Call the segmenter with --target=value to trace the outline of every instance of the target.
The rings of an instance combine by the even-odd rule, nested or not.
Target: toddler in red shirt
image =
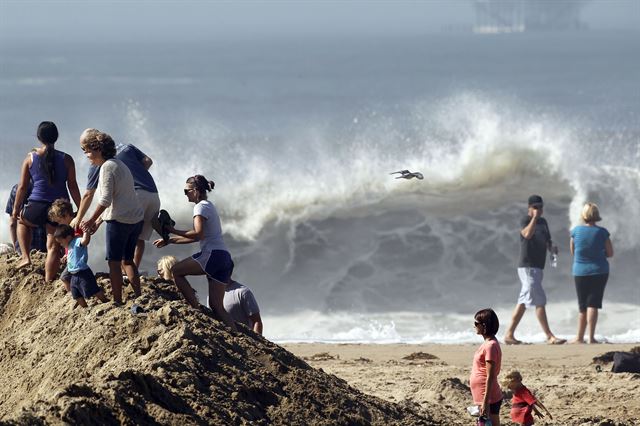
[[[534,424],[534,420],[532,412],[541,418],[545,416],[536,407],[542,408],[551,419],[553,419],[550,413],[544,405],[531,393],[527,387],[522,384],[522,375],[517,371],[513,371],[506,375],[503,381],[503,386],[508,388],[514,393],[511,402],[511,412],[510,410],[511,420],[516,424],[524,426],[530,426]]]

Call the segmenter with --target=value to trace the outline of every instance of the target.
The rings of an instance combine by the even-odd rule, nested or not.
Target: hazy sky
[[[386,34],[418,34],[450,28],[468,28],[473,20],[472,0],[428,0],[416,1],[394,0],[381,1],[345,0],[235,1],[193,0],[176,1],[156,0],[0,0],[0,37],[5,42],[16,39],[98,40],[139,39],[152,40],[225,38],[304,35],[311,34],[353,34],[357,35]],[[584,8],[583,20],[592,28],[640,29],[640,0],[590,0]]]

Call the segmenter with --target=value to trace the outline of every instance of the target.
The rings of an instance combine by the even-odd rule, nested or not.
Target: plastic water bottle
[[[550,257],[550,261],[551,267],[556,268],[558,265],[558,254],[556,253],[551,253]]]

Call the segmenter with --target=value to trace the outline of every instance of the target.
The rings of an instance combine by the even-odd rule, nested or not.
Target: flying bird
[[[420,180],[424,178],[422,173],[418,172],[412,172],[408,170],[400,170],[402,171],[398,171],[390,173],[391,175],[396,174],[400,174],[400,176],[397,176],[396,179],[401,179],[401,178],[405,179],[409,179],[416,178]]]

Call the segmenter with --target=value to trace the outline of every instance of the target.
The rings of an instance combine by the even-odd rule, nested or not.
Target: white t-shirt
[[[201,216],[205,219],[204,224],[204,233],[203,237],[200,241],[200,248],[202,252],[208,251],[219,250],[228,251],[223,239],[221,225],[219,216],[215,207],[209,200],[202,200],[194,206],[193,217],[197,216]]]
[[[260,313],[259,307],[255,298],[251,290],[247,287],[235,281],[231,281],[231,283],[226,286],[223,304],[225,309],[230,315],[234,321],[244,324],[249,328],[253,328],[253,323],[249,316]]]
[[[144,214],[135,191],[133,178],[131,173],[125,164],[117,158],[107,160],[101,167],[99,177],[98,188],[100,196],[98,204],[106,208],[102,215],[103,220],[115,220],[122,223],[129,224],[134,224],[143,220]]]

